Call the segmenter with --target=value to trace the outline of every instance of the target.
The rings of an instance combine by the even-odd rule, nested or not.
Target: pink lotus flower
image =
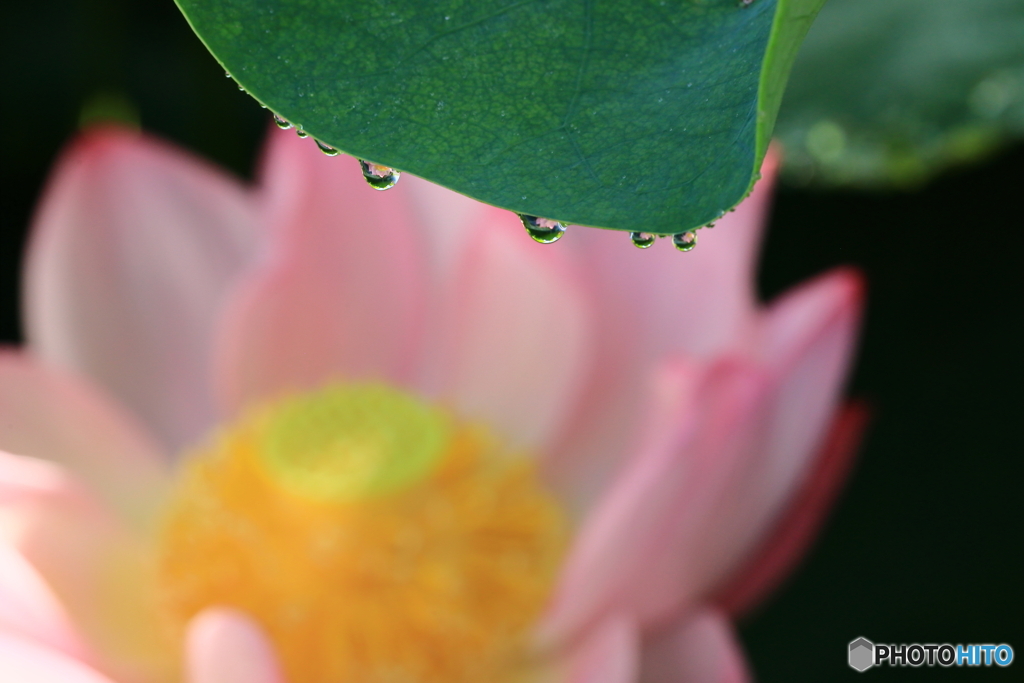
[[[845,471],[860,425],[857,412],[837,412],[838,393],[850,360],[862,299],[860,279],[848,270],[824,275],[761,309],[753,291],[754,263],[774,166],[751,197],[686,255],[663,242],[639,252],[619,233],[575,228],[555,247],[531,243],[514,216],[409,177],[384,194],[366,187],[354,161],[325,158],[310,143],[273,132],[255,190],[160,142],[118,130],[85,133],[60,159],[33,227],[25,279],[27,348],[0,352],[0,448],[0,579],[0,672],[31,683],[398,681],[733,682],[749,678],[730,621],[781,580],[808,542]]]

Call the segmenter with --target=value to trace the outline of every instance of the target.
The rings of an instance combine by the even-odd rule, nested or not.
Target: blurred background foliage
[[[875,417],[857,468],[823,537],[792,580],[742,626],[742,636],[762,681],[831,681],[858,675],[845,665],[846,643],[860,635],[879,642],[1010,642],[1023,657],[1019,618],[1023,611],[1024,432],[1021,428],[1023,373],[1024,230],[1024,146],[1012,139],[1022,134],[1020,27],[1024,3],[1015,0],[830,0],[807,41],[777,129],[789,152],[788,178],[775,203],[759,281],[765,298],[835,264],[855,264],[867,274],[870,298],[862,349],[850,392],[869,401]],[[19,343],[18,280],[25,233],[35,201],[56,153],[83,122],[112,117],[168,138],[248,178],[269,116],[230,82],[192,33],[171,0],[52,0],[43,7],[20,2],[4,6],[2,86],[8,123],[0,142],[3,188],[0,217],[0,343]],[[1001,670],[924,669],[873,669],[872,678],[948,680],[1012,674]]]
[[[786,179],[793,184],[853,185],[866,187],[919,185],[943,169],[991,154],[1009,139],[1024,137],[1024,3],[1020,0],[829,0],[815,21],[801,49],[780,114],[776,132],[787,148]]]

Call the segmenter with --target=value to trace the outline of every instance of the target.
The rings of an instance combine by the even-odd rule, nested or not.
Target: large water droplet
[[[400,178],[401,172],[389,167],[376,164],[362,160],[359,160],[363,175],[369,185],[377,190],[387,190],[394,186]]]
[[[338,155],[339,151],[336,149],[327,145],[319,140],[315,140],[316,144],[323,153],[328,156],[333,157]]]
[[[673,244],[679,251],[688,252],[695,248],[697,241],[697,234],[693,231],[689,231],[677,234],[673,236]]]
[[[656,239],[656,235],[644,232],[631,232],[630,237],[633,244],[637,247],[642,249],[646,249],[653,245]]]
[[[273,118],[276,125],[280,128],[286,130],[292,128],[292,124],[286,120],[280,117],[276,114],[273,114]]]
[[[549,244],[558,241],[565,234],[565,228],[560,222],[550,219],[543,218],[522,214],[518,214],[526,230],[532,239],[537,242],[543,244]]]

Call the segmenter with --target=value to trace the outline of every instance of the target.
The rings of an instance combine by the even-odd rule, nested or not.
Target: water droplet
[[[340,153],[338,150],[324,143],[319,140],[315,140],[316,143],[320,150],[326,155],[332,157],[336,156]]]
[[[679,251],[688,252],[695,248],[697,241],[697,234],[693,231],[689,231],[677,234],[673,236],[673,244]]]
[[[297,135],[301,138],[305,138],[309,136],[309,134],[303,130],[301,126],[295,129]]]
[[[543,218],[522,214],[518,214],[525,228],[532,239],[537,242],[543,244],[549,244],[558,241],[565,234],[565,228],[560,222],[550,219]]]
[[[292,128],[292,124],[284,119],[280,117],[276,114],[273,114],[273,118],[276,125],[280,128],[286,130]]]
[[[710,222],[703,227],[710,229],[711,229],[715,227],[715,222]]]
[[[238,88],[239,90],[245,92],[245,88],[240,84],[239,83]]]
[[[387,190],[394,186],[399,180],[401,172],[389,167],[376,164],[362,160],[359,160],[363,175],[369,185],[377,190]]]
[[[225,76],[228,78],[232,78],[231,74],[227,71],[225,71]]]
[[[653,245],[656,239],[656,235],[644,232],[631,232],[630,237],[633,244],[640,249],[646,249]]]

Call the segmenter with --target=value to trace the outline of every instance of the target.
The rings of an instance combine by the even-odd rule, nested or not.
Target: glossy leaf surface
[[[275,113],[326,144],[368,161],[410,172],[486,202],[521,213],[584,225],[670,234],[705,225],[741,200],[750,188],[765,152],[788,73],[798,46],[823,0],[622,0],[614,3],[595,0],[432,0],[176,0],[198,35],[236,81]]]

